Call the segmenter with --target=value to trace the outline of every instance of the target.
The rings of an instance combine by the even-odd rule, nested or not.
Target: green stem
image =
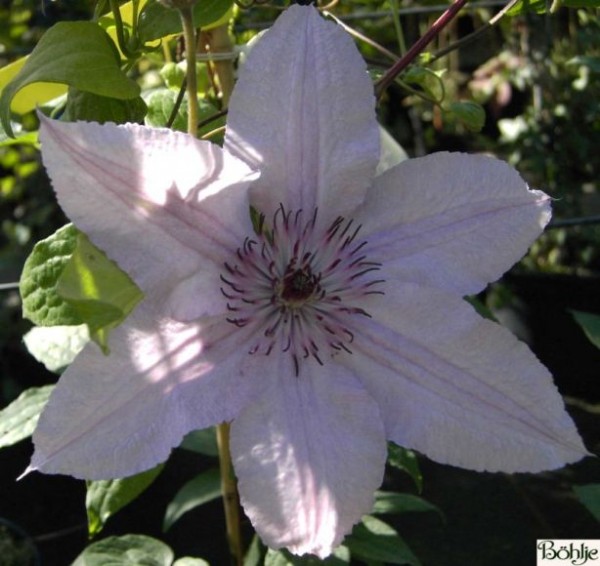
[[[95,6],[92,21],[97,22],[102,15],[104,14],[106,7],[107,0],[98,0],[98,1]]]
[[[391,0],[392,14],[394,24],[396,32],[400,53],[403,56],[406,52],[406,44],[403,31],[401,24],[399,15],[399,11],[398,0]]]
[[[132,0],[132,37],[137,39],[137,26],[138,22],[139,4],[139,0]]]
[[[196,58],[197,41],[196,40],[196,31],[194,27],[192,7],[183,7],[179,9],[181,17],[185,44],[186,62],[187,72],[186,76],[187,82],[188,106],[188,133],[195,137],[197,136],[199,108],[198,106],[197,89]]]
[[[109,0],[110,7],[115,21],[115,26],[119,48],[124,55],[129,59],[133,56],[129,49],[128,42],[124,28],[124,25],[121,16],[119,4],[116,0]]]
[[[138,15],[139,9],[139,0],[132,0],[132,25],[134,29],[137,24]]]
[[[236,482],[231,459],[229,443],[230,427],[229,423],[223,423],[217,426],[217,443],[218,443],[222,493],[226,522],[228,541],[233,561],[236,566],[242,566],[243,562],[243,551],[240,524],[239,507],[239,501]]]
[[[177,117],[178,113],[184,98],[187,86],[187,81],[184,77],[183,83],[180,88],[172,110],[166,125],[167,128],[171,128],[174,122]],[[198,130],[200,127],[198,125]]]
[[[229,433],[230,427],[229,423],[223,423],[217,427],[217,440],[219,452],[222,491],[228,540],[231,554],[236,566],[243,566],[243,554],[239,510],[239,502],[236,483],[231,458],[229,444]],[[188,133],[196,137],[198,130],[198,114],[196,59],[197,40],[193,23],[192,8],[180,8],[186,51],[188,107]]]
[[[228,111],[229,110],[222,110],[201,121],[198,126],[199,130],[211,123],[211,122],[227,115]]]

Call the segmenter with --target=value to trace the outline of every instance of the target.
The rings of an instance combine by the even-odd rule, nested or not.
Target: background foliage
[[[27,112],[10,115],[8,103],[20,108],[29,75],[8,87],[10,65],[32,51],[48,29],[58,37],[51,58],[29,57],[38,80],[67,82],[68,88],[55,84],[29,87],[51,93],[41,110],[68,119],[148,123],[185,130],[186,104],[173,113],[184,76],[177,20],[166,16],[153,1],[136,29],[129,27],[127,37],[117,37],[107,2],[16,0],[0,2],[0,81],[4,130],[0,134],[0,283],[9,284],[0,290],[0,408],[0,457],[0,556],[13,556],[11,564],[36,564],[31,539],[47,564],[70,564],[88,543],[87,532],[101,542],[75,564],[101,564],[113,557],[121,564],[138,564],[148,552],[154,564],[198,566],[203,561],[178,556],[202,556],[212,564],[226,563],[227,556],[212,432],[192,433],[167,464],[135,478],[86,486],[68,478],[30,477],[15,485],[14,480],[26,467],[31,448],[26,439],[56,377],[31,357],[22,339],[32,324],[21,317],[22,300],[14,286],[35,243],[50,236],[67,222],[55,201],[36,149],[37,117],[32,104]],[[380,120],[412,157],[439,150],[488,151],[511,162],[531,184],[554,196],[555,221],[526,257],[503,281],[478,298],[532,346],[553,372],[590,450],[598,450],[599,352],[592,342],[598,340],[599,316],[600,160],[600,28],[597,1],[554,3],[551,14],[544,2],[513,2],[511,15],[489,24],[505,3],[489,0],[472,3],[386,92],[378,108]],[[598,463],[590,460],[562,471],[531,477],[476,474],[440,466],[392,446],[385,481],[372,516],[365,519],[330,564],[359,563],[393,563],[461,565],[532,564],[535,538],[593,538],[598,529],[598,488]],[[399,3],[395,0],[345,0],[331,6],[331,11],[364,38],[357,40],[375,80],[425,31],[448,5],[432,0]],[[231,33],[240,47],[270,24],[285,4],[280,1],[231,8],[231,2],[215,0],[198,4],[197,22],[207,25],[231,19]],[[93,71],[84,76],[76,61],[74,77],[65,72],[64,57],[85,58],[69,42],[79,33],[87,39],[91,28],[109,31],[111,42],[89,41],[87,58],[112,70],[113,82]],[[213,64],[198,63],[201,121],[215,116],[224,104]],[[289,564],[293,559],[285,553],[267,552],[254,540],[246,564]],[[135,297],[126,297],[111,320],[100,320],[91,333],[102,345],[103,333],[127,313]],[[79,325],[77,308],[99,308],[80,288],[66,307]],[[225,118],[220,116],[202,126],[200,133],[219,143]],[[68,255],[80,244],[82,236],[67,227],[69,249]],[[62,264],[54,278],[66,277]],[[47,334],[37,340],[49,345]]]

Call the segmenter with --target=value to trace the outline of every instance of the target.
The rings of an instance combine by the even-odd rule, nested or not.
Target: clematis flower
[[[267,545],[326,557],[370,507],[384,472],[387,439],[439,461],[476,470],[535,471],[557,468],[587,454],[549,374],[525,345],[496,323],[482,319],[462,297],[480,291],[518,260],[550,219],[549,197],[528,187],[509,165],[488,157],[443,153],[400,163],[373,179],[379,156],[379,133],[375,118],[373,90],[364,63],[348,35],[311,7],[295,6],[286,11],[252,50],[232,97],[224,149],[183,134],[131,125],[64,124],[44,119],[41,129],[42,155],[60,203],[73,222],[129,274],[145,293],[145,299],[111,336],[109,357],[89,344],[60,379],[35,432],[31,469],[90,479],[115,478],[137,473],[166,459],[188,431],[231,420],[231,450],[244,510]]]

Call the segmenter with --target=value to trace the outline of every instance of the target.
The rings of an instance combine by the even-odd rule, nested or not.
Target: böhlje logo
[[[564,565],[575,566],[583,566],[581,565],[593,566],[600,565],[600,539],[538,539],[536,542],[536,566],[560,566]]]

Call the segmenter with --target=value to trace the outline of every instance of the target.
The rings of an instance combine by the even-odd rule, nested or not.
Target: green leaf
[[[146,98],[146,102],[148,110],[145,120],[145,125],[153,127],[166,127],[172,112],[174,108],[178,93],[168,88],[162,88],[152,91]],[[183,131],[187,131],[187,100],[185,97],[178,109],[177,113],[171,127],[173,130]]]
[[[147,111],[146,105],[142,98],[138,97],[128,100],[120,100],[83,91],[73,88],[69,88],[67,102],[63,118],[66,121],[91,121],[101,123],[112,122],[118,124],[129,123],[137,123],[143,121]]]
[[[156,467],[136,475],[121,479],[111,480],[91,481],[87,483],[86,505],[88,521],[88,532],[90,537],[97,535],[103,528],[109,518],[135,499],[153,483],[165,466],[162,464]]]
[[[445,110],[446,114],[452,119],[457,120],[463,124],[470,132],[479,132],[484,126],[486,118],[485,111],[482,106],[472,101],[457,101],[450,104]]]
[[[30,132],[22,132],[24,131],[17,132],[15,137],[9,137],[4,131],[0,131],[0,147],[5,147],[13,145],[22,144],[37,146],[38,142],[38,131]]]
[[[516,16],[524,13],[531,12],[540,14],[545,13],[550,4],[543,0],[520,0],[517,4],[507,11],[507,15],[512,16]],[[578,8],[595,9],[600,8],[600,0],[561,0],[560,6],[568,8]]]
[[[203,559],[199,558],[189,557],[182,557],[174,562],[172,566],[210,566],[208,562]]]
[[[106,343],[108,332],[122,322],[143,296],[133,281],[72,225],[67,225],[48,238],[36,244],[24,267],[20,283],[23,306],[23,316],[40,326],[55,326],[87,324],[92,338],[107,352]]]
[[[179,89],[182,87],[186,74],[183,66],[172,62],[167,62],[159,72],[167,87],[171,89]]]
[[[144,535],[126,535],[121,537],[109,537],[90,545],[77,557],[71,566],[171,566],[174,558],[173,552],[167,545],[160,541]]]
[[[199,475],[185,484],[177,493],[167,508],[163,524],[163,530],[166,531],[184,514],[193,509],[203,504],[213,500],[221,496],[221,481],[219,469],[211,469]]]
[[[421,90],[429,100],[439,103],[443,101],[445,92],[441,77],[435,72],[428,68],[417,65],[412,65],[408,70],[401,75],[400,84],[404,83],[417,88],[417,91]]]
[[[259,537],[255,534],[252,539],[251,543],[248,549],[244,558],[243,566],[259,566],[261,563],[263,552],[263,546]]]
[[[119,57],[114,45],[105,31],[93,22],[59,22],[47,31],[42,37],[20,71],[4,89],[0,97],[0,121],[6,132],[12,135],[10,120],[10,104],[16,93],[27,85],[38,82],[61,83],[91,93],[124,100],[139,97],[140,87],[121,71]]]
[[[439,508],[420,497],[415,495],[393,492],[387,492],[377,491],[375,494],[375,501],[372,514],[399,514],[409,512],[438,512],[443,519],[443,513]]]
[[[0,411],[0,448],[10,446],[30,436],[35,428],[39,417],[55,385],[48,385],[41,387],[31,388],[25,391],[15,400],[6,407]]]
[[[153,127],[166,127],[169,119],[174,107],[177,96],[177,92],[167,88],[163,88],[155,90],[146,97],[146,101],[148,106],[148,112],[145,119],[146,125]],[[176,130],[183,131],[187,131],[187,109],[188,107],[187,98],[184,98],[179,108],[174,121],[171,127]],[[198,101],[199,104],[198,115],[199,122],[205,120],[216,114],[218,111],[212,104],[205,100],[200,98]],[[201,136],[216,128],[223,126],[225,123],[225,117],[220,117],[198,131],[198,135]]]
[[[333,552],[333,556],[342,564],[350,564],[351,554],[350,549],[344,545],[339,545]]]
[[[70,224],[63,227],[49,237],[37,243],[25,263],[20,280],[20,290],[22,301],[23,316],[39,326],[77,325],[85,323],[78,312],[57,293],[56,289],[57,283],[77,245],[78,230]]]
[[[571,66],[583,67],[587,67],[591,72],[596,73],[600,73],[600,57],[594,56],[576,56],[567,61],[566,65]]]
[[[573,310],[571,311],[576,321],[581,327],[589,340],[598,348],[600,348],[600,315]]]
[[[181,18],[177,10],[167,8],[155,0],[149,0],[139,14],[138,29],[139,40],[144,43],[170,35],[182,32]],[[221,19],[226,14],[233,4],[233,0],[205,0],[197,2],[193,8],[194,23],[196,27],[205,28]]]
[[[11,103],[11,110],[16,113],[20,114],[24,114],[33,110],[39,105],[63,95],[66,91],[65,85],[49,83],[34,83],[23,88],[15,95]],[[0,90],[4,89],[17,75],[21,70],[30,56],[25,56],[0,68]]]
[[[382,521],[371,516],[364,516],[359,524],[355,526],[350,536],[346,538],[345,543],[350,550],[353,557],[366,561],[379,561],[394,564],[408,564],[412,566],[419,566],[420,562],[404,541],[392,527]]]
[[[419,492],[422,492],[423,480],[415,453],[390,442],[388,445],[388,464],[409,474],[413,480]]]
[[[334,566],[344,566],[350,563],[350,552],[346,546],[338,546],[330,556],[322,560],[311,556],[297,556],[284,549],[278,550],[268,549],[267,553],[265,557],[264,566],[317,566],[321,565]]]
[[[497,322],[497,320],[495,316],[489,307],[481,300],[475,295],[464,297],[464,300],[470,304],[476,311],[479,315],[490,320]]]
[[[284,553],[284,551],[278,550],[268,549],[265,557],[264,566],[293,566],[293,557],[288,558],[288,553]]]
[[[57,292],[72,308],[83,321],[88,325],[92,339],[97,342],[106,354],[108,332],[122,322],[144,296],[132,280],[112,261],[107,258],[105,254],[91,243],[85,234],[79,233],[77,237],[77,244],[70,259],[59,276],[56,287]]]
[[[514,16],[529,12],[538,13],[544,13],[547,7],[546,0],[520,0],[505,13],[509,16]]]
[[[84,324],[73,326],[34,327],[24,335],[23,340],[30,354],[50,371],[56,372],[68,366],[90,340],[88,326]]]
[[[219,452],[216,437],[216,432],[214,427],[210,427],[205,429],[192,431],[185,436],[180,446],[180,448],[210,456],[218,456]]]
[[[392,136],[386,129],[380,126],[380,157],[376,172],[376,176],[380,174],[384,171],[408,159],[408,155],[404,149]]]
[[[593,514],[597,521],[600,521],[600,483],[595,484],[579,485],[572,486],[577,496],[584,506]]]

